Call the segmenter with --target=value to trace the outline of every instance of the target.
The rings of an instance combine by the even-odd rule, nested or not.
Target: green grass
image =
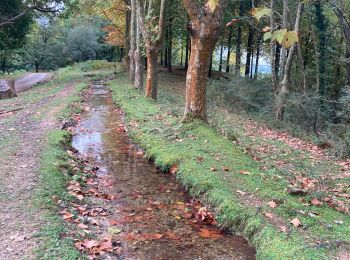
[[[67,161],[69,158],[66,152],[70,139],[69,133],[63,131],[58,130],[48,133],[48,146],[43,152],[41,160],[40,179],[40,187],[36,195],[38,206],[46,213],[44,217],[45,224],[37,235],[38,235],[42,242],[35,251],[37,259],[79,259],[80,253],[74,247],[73,239],[69,237],[64,237],[62,236],[70,231],[67,225],[57,213],[58,207],[52,200],[53,196],[57,197],[65,203],[71,199],[66,189],[66,183],[70,178],[68,174],[63,174],[62,169],[67,167]]]
[[[287,181],[279,177],[279,171],[275,169],[261,170],[261,164],[255,161],[245,153],[243,148],[222,137],[215,129],[201,122],[195,122],[188,124],[181,124],[180,120],[182,101],[182,97],[177,96],[170,93],[160,94],[158,104],[143,97],[141,93],[130,86],[125,76],[119,75],[117,80],[111,82],[114,102],[122,107],[125,112],[132,138],[144,148],[148,157],[154,159],[156,165],[166,171],[174,164],[178,165],[179,170],[177,177],[193,196],[199,197],[212,205],[216,210],[218,220],[220,225],[242,233],[256,248],[258,259],[328,259],[335,254],[335,248],[319,248],[313,244],[317,241],[350,240],[349,219],[344,215],[325,206],[321,207],[312,207],[303,205],[296,197],[290,196],[286,191]],[[290,220],[296,217],[300,219],[304,225],[305,231],[292,227],[290,235],[281,232],[262,215],[263,211],[272,212],[288,226]],[[246,203],[236,191],[240,190],[251,193],[258,199],[260,210]],[[269,208],[265,203],[273,199],[280,199],[283,203],[275,209]],[[303,215],[302,211],[307,212],[313,211],[320,214],[314,218]],[[240,170],[249,171],[250,175],[241,175]],[[337,220],[345,221],[343,225],[333,224]],[[223,171],[221,167],[230,167],[230,172]],[[210,167],[216,167],[218,171],[212,171]]]

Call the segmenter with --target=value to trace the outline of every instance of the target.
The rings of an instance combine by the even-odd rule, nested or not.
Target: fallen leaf
[[[290,222],[292,225],[293,223],[293,226],[297,227],[302,226],[302,224],[298,218],[296,218],[291,221]]]
[[[250,172],[245,170],[243,170],[239,171],[240,174],[245,175],[250,175],[251,173]]]
[[[88,226],[84,224],[80,223],[78,226],[79,228],[84,229],[88,229]]]
[[[271,201],[267,203],[268,206],[272,208],[276,208],[277,207],[277,203],[275,201]]]
[[[274,215],[273,214],[273,213],[268,212],[264,212],[264,215],[269,218],[272,219]]]
[[[279,226],[279,230],[285,233],[287,233],[288,229],[286,226]]]
[[[237,190],[236,192],[243,196],[247,194],[248,193],[240,190]]]
[[[205,238],[218,239],[224,236],[222,234],[220,231],[216,230],[212,230],[204,228],[200,228],[200,237]]]
[[[224,166],[222,168],[223,171],[228,171],[226,172],[230,171],[230,168],[225,166]]]
[[[213,171],[217,171],[216,167],[211,167],[210,170]]]
[[[318,200],[317,198],[313,198],[311,201],[311,204],[315,206],[319,206],[323,204],[323,203]]]
[[[170,168],[169,173],[172,174],[176,174],[178,170],[178,168],[176,164],[175,164]]]
[[[99,242],[95,240],[90,240],[86,239],[82,242],[82,246],[88,249],[93,249],[91,248],[96,247],[100,245],[100,243]]]

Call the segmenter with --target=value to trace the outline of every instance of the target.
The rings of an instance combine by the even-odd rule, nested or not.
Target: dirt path
[[[35,85],[39,83],[42,83],[47,81],[52,77],[52,73],[28,73],[23,76],[15,80],[15,84],[16,90],[17,92],[21,92],[29,89]]]
[[[9,156],[0,156],[0,226],[1,230],[0,235],[0,259],[20,259],[24,258],[33,259],[32,251],[36,245],[40,242],[34,235],[38,230],[42,222],[42,212],[37,212],[37,209],[33,207],[33,196],[38,184],[39,158],[42,148],[45,144],[44,138],[47,132],[52,129],[56,128],[60,125],[55,118],[56,113],[61,109],[57,106],[38,121],[33,118],[42,107],[68,96],[72,93],[75,85],[67,85],[64,89],[51,96],[44,96],[36,102],[24,104],[24,109],[14,114],[6,115],[6,119],[14,119],[5,122],[5,118],[0,118],[0,130],[1,136],[10,136],[18,146]],[[29,81],[33,84],[39,78],[31,76],[26,84],[22,78],[20,86],[24,88]],[[48,75],[40,75],[40,79],[44,78]]]

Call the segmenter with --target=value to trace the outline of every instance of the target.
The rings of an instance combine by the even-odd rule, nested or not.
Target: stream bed
[[[122,249],[116,254],[106,254],[96,259],[255,259],[255,251],[244,238],[224,232],[217,228],[214,217],[208,209],[198,201],[189,197],[173,175],[164,173],[157,169],[153,163],[144,158],[143,152],[128,136],[124,128],[122,112],[113,105],[111,94],[103,82],[94,82],[84,103],[87,111],[76,128],[72,143],[73,147],[77,149],[80,155],[97,167],[95,181],[90,181],[94,188],[110,196],[108,200],[98,199],[93,202],[100,207],[106,209],[106,213],[99,217],[99,224],[93,229],[92,234],[98,237],[111,236]]]

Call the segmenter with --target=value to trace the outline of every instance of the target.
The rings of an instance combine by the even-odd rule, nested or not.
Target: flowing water
[[[153,163],[144,158],[142,152],[130,139],[124,131],[122,114],[112,103],[111,95],[107,88],[101,83],[95,82],[91,88],[91,92],[85,102],[89,109],[85,117],[78,125],[73,141],[73,145],[79,152],[91,161],[98,167],[97,177],[109,183],[106,185],[115,198],[108,202],[109,216],[105,217],[107,222],[113,224],[112,234],[117,237],[119,243],[122,247],[121,253],[117,256],[109,256],[109,259],[255,259],[255,250],[241,237],[223,232],[214,226],[210,213],[197,201],[191,199],[176,181],[174,177],[157,170]],[[111,231],[107,224],[100,227]]]

